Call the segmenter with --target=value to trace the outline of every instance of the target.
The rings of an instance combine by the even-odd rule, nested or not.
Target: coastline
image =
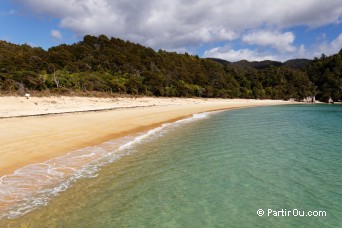
[[[182,119],[197,113],[257,106],[261,106],[291,104],[295,102],[267,100],[221,99],[164,98],[121,98],[117,99],[105,98],[82,98],[76,97],[32,98],[28,99],[20,97],[1,97],[0,124],[0,176],[7,175],[24,166],[41,162],[64,155],[69,152],[82,148],[97,145],[107,141],[135,133],[147,131],[157,127],[164,123],[171,122]]]

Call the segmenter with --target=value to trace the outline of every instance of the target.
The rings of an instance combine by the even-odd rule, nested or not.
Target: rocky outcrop
[[[309,96],[305,98],[301,101],[303,102],[310,103],[315,103],[316,102],[315,97],[316,96]]]
[[[328,103],[334,103],[333,99],[330,97],[328,101]]]

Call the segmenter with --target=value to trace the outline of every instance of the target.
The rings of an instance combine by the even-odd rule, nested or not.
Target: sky
[[[46,49],[63,43],[71,44],[82,40],[84,35],[104,35],[142,44],[157,50],[161,49],[182,53],[187,52],[194,55],[224,59],[230,61],[237,61],[245,59],[251,61],[271,60],[282,61],[297,58],[311,58],[337,53],[342,47],[342,0],[194,0],[47,0],[0,0],[0,39],[17,44],[25,44]]]

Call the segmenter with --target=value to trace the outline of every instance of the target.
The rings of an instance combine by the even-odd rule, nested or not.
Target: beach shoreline
[[[148,131],[165,123],[174,122],[198,113],[213,111],[259,106],[290,104],[295,102],[272,100],[221,99],[177,98],[152,98],[148,97],[138,98],[97,98],[75,97],[43,97],[27,99],[23,97],[0,97],[0,176],[10,174],[25,166],[42,162],[81,148],[92,146],[128,135]]]

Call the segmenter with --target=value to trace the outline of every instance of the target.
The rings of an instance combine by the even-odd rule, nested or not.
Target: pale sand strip
[[[19,168],[30,164],[42,162],[80,148],[94,145],[132,133],[144,131],[154,128],[165,122],[171,122],[197,113],[216,110],[269,105],[290,104],[290,102],[282,101],[256,100],[191,99],[151,98],[139,98],[135,99],[123,98],[117,100],[98,98],[34,98],[39,100],[40,104],[27,105],[26,103],[39,102],[33,99],[1,97],[0,102],[0,117],[4,117],[61,112],[68,112],[101,109],[117,109],[106,111],[74,113],[56,115],[4,118],[0,119],[0,176],[12,173]],[[97,100],[94,105],[89,104],[89,99]],[[46,103],[42,109],[35,108],[44,102]],[[63,100],[61,104],[57,102]]]

